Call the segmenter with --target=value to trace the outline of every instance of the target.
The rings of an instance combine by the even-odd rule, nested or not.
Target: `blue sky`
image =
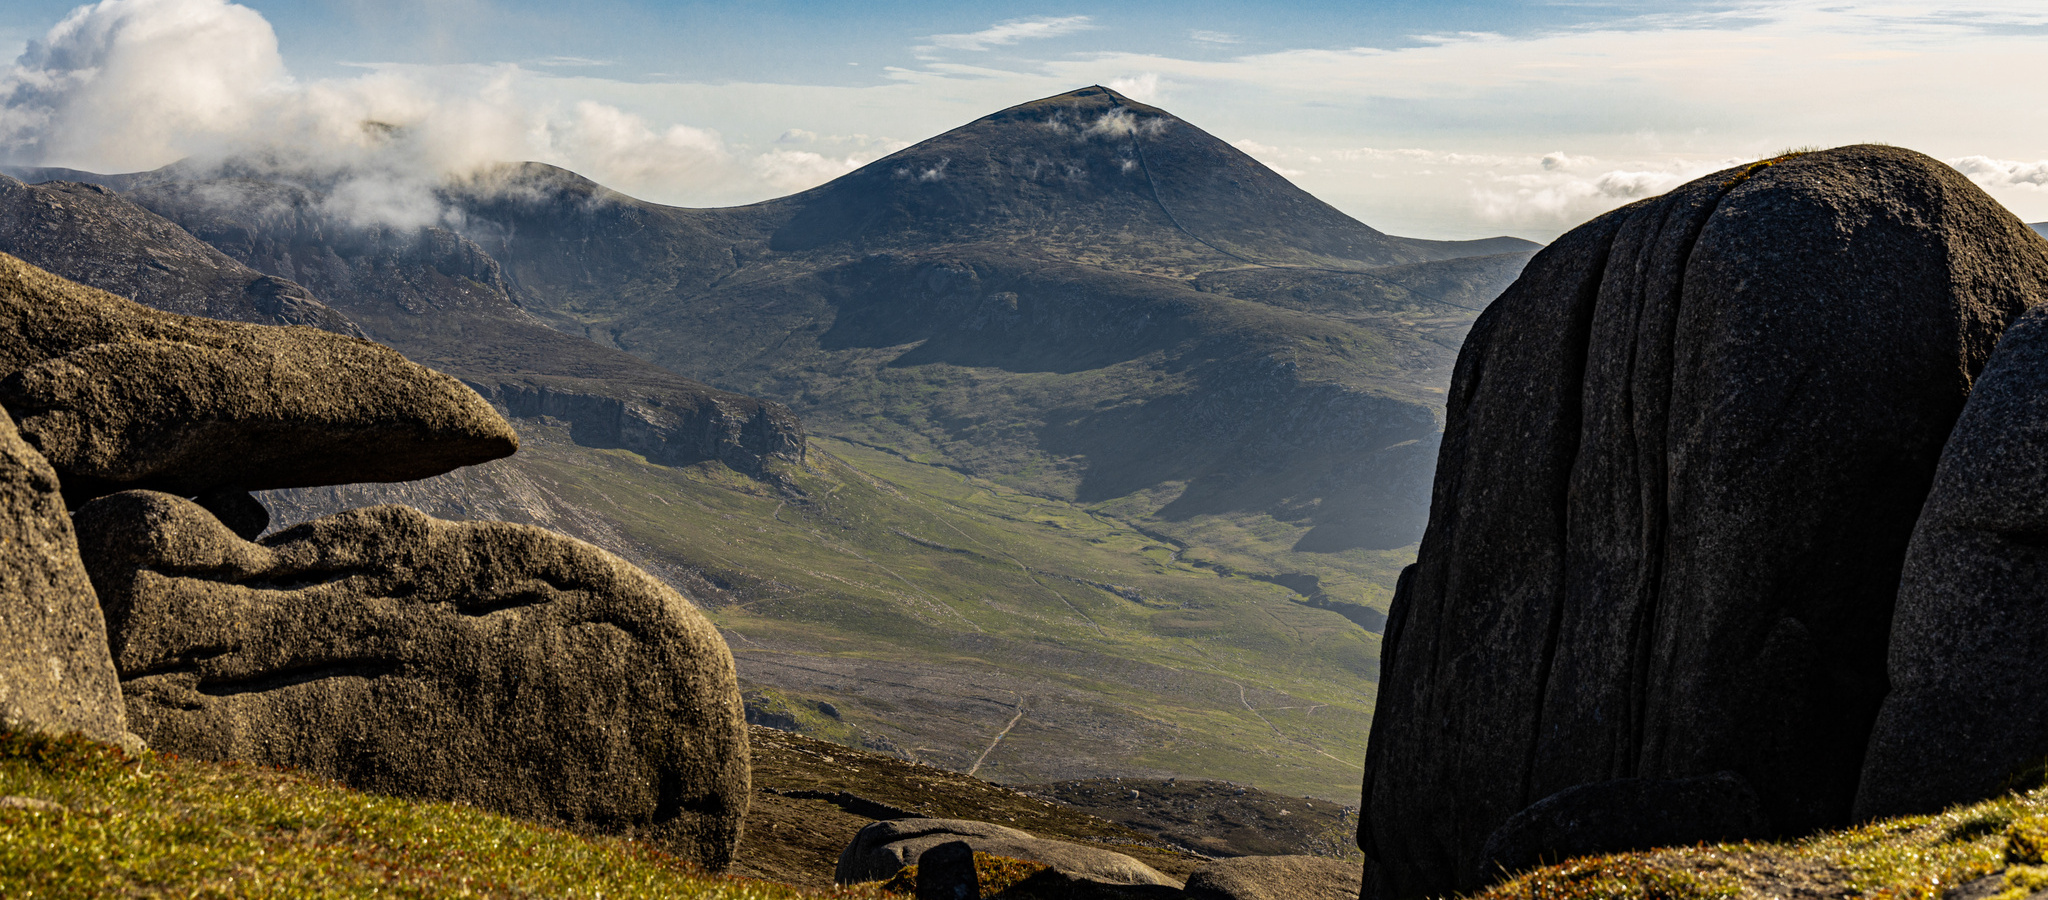
[[[1114,6],[887,2],[572,3],[484,0],[228,3],[223,0],[109,0],[89,8],[45,0],[14,0],[1,15],[0,158],[100,170],[149,168],[177,158],[266,150],[417,183],[508,158],[546,159],[648,199],[691,206],[748,203],[816,184],[895,149],[1014,103],[1101,82],[1169,110],[1239,147],[1366,223],[1392,232],[1447,239],[1509,233],[1545,240],[1592,215],[1722,166],[1794,147],[1880,140],[1921,150],[1956,165],[2029,221],[2048,220],[2048,117],[2037,90],[2048,45],[2048,5],[2029,0],[1861,3],[1838,0],[1745,0],[1741,2],[1127,3]],[[395,219],[429,214],[366,182],[357,199],[367,213]],[[359,127],[368,118],[402,126],[402,142],[375,143]]]

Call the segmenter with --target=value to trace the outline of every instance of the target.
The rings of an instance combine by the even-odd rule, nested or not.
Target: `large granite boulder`
[[[1211,860],[1191,874],[1185,886],[1186,900],[1352,900],[1360,895],[1361,882],[1358,867],[1345,861],[1315,856],[1289,855],[1285,856],[1252,856]]]
[[[1546,248],[1474,325],[1454,372],[1429,524],[1415,565],[1402,575],[1391,607],[1364,781],[1360,841],[1373,869],[1367,891],[1396,898],[1474,889],[1485,839],[1518,810],[1571,786],[1630,778],[1673,779],[1733,770],[1758,792],[1771,833],[1794,833],[1848,821],[1867,738],[1885,689],[1884,652],[1902,559],[1943,443],[2005,323],[2048,296],[2048,256],[2041,241],[1968,180],[1933,159],[1898,148],[1862,146],[1793,155],[1718,173],[1595,219]]]
[[[509,455],[518,447],[513,430],[479,396],[456,380],[408,361],[395,351],[366,341],[302,326],[276,327],[217,321],[162,312],[61,279],[0,253],[0,398],[18,422],[22,436],[56,467],[73,502],[131,486],[189,494],[222,487],[253,490],[373,481],[406,481]]]
[[[196,503],[158,492],[129,491],[94,500],[75,514],[81,551],[102,603],[132,727],[157,749],[206,759],[238,759],[295,767],[380,793],[464,801],[505,813],[609,833],[635,835],[715,869],[728,864],[748,805],[749,763],[742,707],[730,654],[714,627],[687,600],[653,578],[595,547],[530,526],[439,521],[398,505],[360,509],[288,528],[258,543],[245,542]]]
[[[1989,798],[2007,787],[2006,779],[2048,759],[2048,332],[2048,309],[2035,308],[2008,330],[1978,381],[1946,448],[1906,557],[1890,641],[1889,669],[1891,684],[1869,744],[1855,811],[1857,819],[1935,812],[1952,804]]]
[[[834,873],[835,882],[846,884],[888,879],[905,867],[917,864],[922,854],[942,845],[965,841],[972,851],[1040,863],[1074,880],[1109,885],[1160,885],[1178,888],[1180,884],[1134,858],[1112,851],[1039,837],[1007,826],[967,820],[913,818],[878,821],[863,828],[843,851]]]
[[[46,461],[20,439],[10,419],[0,414],[0,546],[6,549],[0,556],[0,727],[62,732],[78,731],[93,739],[141,748],[127,728],[121,694],[108,648],[103,616],[79,554],[72,523],[60,494],[57,476]]]

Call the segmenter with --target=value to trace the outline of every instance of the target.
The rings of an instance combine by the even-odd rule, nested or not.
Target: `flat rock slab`
[[[1227,858],[1211,861],[1192,874],[1185,885],[1185,896],[1190,900],[1353,900],[1359,896],[1362,871],[1357,863],[1321,857],[1293,855]]]
[[[1950,805],[1989,798],[2017,785],[2007,780],[2048,760],[2048,541],[2048,366],[2048,307],[2035,307],[2008,331],[1987,364],[1947,445],[1907,554],[1889,646],[1891,687],[1873,732],[1855,807],[1858,819],[1936,812]]]
[[[946,819],[900,819],[877,822],[862,829],[842,852],[834,878],[838,883],[847,884],[888,879],[906,866],[915,865],[923,853],[946,843],[965,842],[973,851],[1041,863],[1072,879],[1110,885],[1160,885],[1179,888],[1179,883],[1131,857],[1107,850],[1037,837],[1017,829],[978,821]]]
[[[469,802],[499,812],[600,832],[643,837],[670,852],[717,869],[729,863],[750,797],[746,731],[730,653],[714,628],[688,600],[639,570],[590,545],[526,525],[444,522],[398,505],[362,509],[305,523],[255,543],[242,540],[196,503],[157,492],[129,491],[95,500],[76,514],[83,556],[108,616],[110,641],[134,728],[160,750],[201,758],[291,766],[378,793]]]
[[[91,738],[140,750],[140,745],[128,731],[120,689],[109,653],[103,615],[80,557],[72,523],[50,464],[19,437],[11,420],[0,413],[0,546],[6,549],[0,556],[0,726],[58,732],[78,731]]]
[[[51,461],[73,502],[132,486],[190,495],[221,487],[250,490],[419,479],[513,453],[518,440],[508,424],[472,390],[381,345],[304,326],[280,327],[218,321],[162,312],[62,279],[0,253],[0,396],[27,441]]]
[[[1398,899],[1475,890],[1487,836],[1535,801],[1578,785],[1634,778],[1668,780],[1733,770],[1756,790],[1771,835],[1849,824],[1867,742],[1889,685],[1884,660],[1905,552],[1950,431],[2006,324],[2048,297],[2048,246],[1964,176],[1936,160],[1897,147],[1855,146],[1786,156],[1720,172],[1599,217],[1547,246],[1473,325],[1453,377],[1428,529],[1391,602],[1363,787],[1360,846],[1378,865],[1369,893]]]

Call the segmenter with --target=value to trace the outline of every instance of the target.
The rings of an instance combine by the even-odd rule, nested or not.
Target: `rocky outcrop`
[[[103,616],[80,558],[72,524],[59,490],[56,474],[42,457],[21,440],[10,420],[0,415],[0,546],[7,550],[0,558],[0,727],[82,733],[97,740],[140,747],[128,730],[120,690],[107,647]]]
[[[890,878],[904,867],[917,864],[922,853],[944,844],[964,841],[973,851],[1041,863],[1073,879],[1111,885],[1179,885],[1158,871],[1122,853],[1036,837],[1015,828],[966,820],[913,818],[879,821],[863,828],[842,853],[834,877],[842,885]]]
[[[269,328],[165,313],[61,279],[0,253],[0,374],[0,396],[29,442],[51,460],[73,500],[132,486],[195,493],[224,486],[247,490],[421,478],[511,454],[518,445],[510,426],[470,389],[376,344],[309,328]]]
[[[806,440],[801,423],[782,406],[742,395],[705,389],[693,392],[636,390],[631,384],[590,384],[577,379],[529,377],[469,378],[468,385],[515,418],[552,417],[569,422],[572,439],[584,446],[629,449],[658,464],[677,466],[715,459],[738,471],[760,475],[767,459],[802,462]]]
[[[1429,523],[1416,564],[1402,575],[1390,614],[1364,784],[1360,842],[1372,863],[1370,894],[1405,897],[1473,889],[1486,837],[1530,803],[1573,786],[1629,778],[1674,779],[1732,770],[1756,789],[1772,832],[1791,833],[1848,821],[1869,731],[1886,688],[1884,653],[1901,561],[1943,443],[2005,323],[2048,296],[2043,244],[1973,184],[1936,161],[1895,147],[1847,147],[1734,168],[1598,218],[1549,246],[1475,324],[1455,372]]]
[[[1946,447],[1906,558],[1890,640],[1890,690],[1873,731],[1856,803],[1856,819],[1936,812],[1952,804],[1989,798],[2010,787],[2014,777],[2048,757],[2048,583],[2048,466],[2048,308],[2029,311],[2006,333],[1978,381]]]
[[[1256,856],[1214,860],[1205,864],[1190,876],[1185,886],[1185,896],[1190,900],[1351,900],[1358,897],[1361,885],[1358,867],[1346,861],[1314,856]]]
[[[93,501],[76,514],[82,553],[107,615],[109,639],[134,728],[160,750],[209,759],[238,759],[303,768],[373,792],[468,802],[505,813],[648,839],[668,851],[717,869],[729,862],[749,800],[746,731],[730,655],[718,633],[687,600],[644,573],[589,545],[524,525],[444,522],[396,505],[357,510],[293,527],[258,543],[244,542],[198,505],[166,494],[133,490]]]

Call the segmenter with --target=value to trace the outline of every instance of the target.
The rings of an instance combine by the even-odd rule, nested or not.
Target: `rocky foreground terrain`
[[[963,775],[905,760],[925,749],[872,739],[873,754],[749,726],[746,720],[845,721],[837,703],[741,687],[730,644],[689,591],[727,591],[710,573],[667,582],[607,549],[530,524],[444,520],[398,504],[344,508],[276,529],[255,492],[421,482],[519,453],[510,411],[573,434],[593,407],[536,381],[531,396],[472,376],[466,383],[362,338],[356,322],[285,283],[250,279],[195,244],[187,273],[201,308],[261,325],[157,310],[0,256],[0,647],[0,811],[9,877],[82,894],[77,876],[127,891],[179,892],[193,876],[147,865],[223,834],[282,851],[372,835],[355,856],[412,879],[417,863],[386,863],[383,829],[496,829],[495,841],[433,851],[492,868],[512,845],[539,853],[537,822],[692,893],[717,871],[923,897],[1667,897],[1912,895],[2017,900],[2048,887],[2048,713],[2040,540],[2047,504],[2048,243],[1940,162],[1895,147],[1800,152],[1725,171],[1594,220],[1543,251],[1478,319],[1457,359],[1425,538],[1390,607],[1359,808],[1329,807],[1340,828],[1355,818],[1360,860],[1267,851],[1330,850],[1327,830],[1279,828],[1227,783],[1083,779],[1018,791],[971,778],[1026,716],[1026,697]],[[803,486],[772,405],[698,408],[697,462],[746,477],[780,514]],[[847,240],[838,217],[776,232],[796,250]],[[1323,234],[1310,249],[1351,252],[1419,253],[1400,241],[1349,243]],[[206,790],[207,783],[306,799],[288,810]],[[1296,272],[1287,296],[1309,304],[1327,279]],[[246,861],[216,878],[259,886],[269,870]],[[144,802],[158,776],[187,786],[171,804]],[[906,540],[958,556],[993,555],[913,533]],[[1137,607],[1144,591],[1075,579]],[[1280,732],[1240,683],[1243,709]]]

